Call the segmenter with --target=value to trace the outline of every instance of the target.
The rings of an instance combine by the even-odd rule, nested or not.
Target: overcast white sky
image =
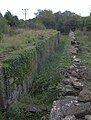
[[[77,14],[81,14],[83,16],[88,16],[90,11],[91,11],[91,0],[0,0],[0,11],[4,16],[4,14],[8,9],[13,15],[17,15],[20,19],[24,19],[24,13],[23,15],[24,11],[21,9],[26,9],[24,8],[30,9],[26,12],[28,12],[27,17],[27,19],[35,17],[34,14],[35,13],[37,12],[37,9],[43,9],[41,10],[48,9],[49,9],[53,11],[54,12],[60,11],[63,12],[66,10],[68,10],[72,12],[75,12]]]

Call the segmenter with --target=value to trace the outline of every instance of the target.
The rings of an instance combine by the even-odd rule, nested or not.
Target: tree
[[[7,23],[7,20],[5,18],[1,17],[0,18],[0,33],[7,33],[9,29],[9,27]]]
[[[59,11],[55,13],[54,12],[56,24],[56,28],[58,31],[61,25],[62,25],[61,18],[61,13],[62,15],[61,11]]]
[[[12,27],[17,27],[19,25],[19,21],[17,16],[13,16],[10,11],[7,11],[4,16],[6,20],[7,20],[9,25]]]
[[[56,29],[64,33],[65,31],[65,33],[69,33],[70,30],[74,30],[78,28],[79,26],[79,22],[80,16],[76,15],[76,14],[69,11],[66,11],[62,13],[60,11],[56,13],[54,13],[56,21]]]
[[[6,33],[10,32],[9,31],[9,27],[7,23],[7,20],[4,18],[3,17],[1,13],[0,18],[0,42],[3,37],[3,34]]]
[[[43,24],[45,24],[43,25],[47,28],[55,28],[56,21],[55,20],[55,16],[51,10],[40,10],[40,8],[36,14],[35,13],[37,20],[37,22],[39,22]]]

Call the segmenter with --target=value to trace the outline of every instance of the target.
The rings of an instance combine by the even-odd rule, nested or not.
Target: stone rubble
[[[81,60],[78,56],[78,54],[80,51],[80,44],[77,39],[74,33],[74,32],[71,31],[69,35],[71,42],[71,50],[70,48],[72,64],[68,67],[64,75],[65,78],[62,80],[60,82],[57,87],[57,90],[58,88],[60,92],[59,95],[63,95],[65,97],[62,99],[60,99],[53,102],[53,105],[51,111],[49,120],[91,120],[91,91],[90,84],[89,80],[91,80],[91,71],[83,64]]]
[[[73,114],[72,116],[70,115],[68,116],[67,116],[62,120],[76,120],[75,116]]]
[[[89,89],[84,89],[79,93],[78,100],[81,102],[91,102],[91,91],[87,90]]]
[[[91,120],[91,115],[86,115],[85,118],[87,120]]]

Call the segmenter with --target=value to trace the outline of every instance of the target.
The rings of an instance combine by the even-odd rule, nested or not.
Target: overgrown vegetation
[[[59,92],[56,86],[58,86],[57,85],[63,77],[63,72],[70,63],[70,56],[69,51],[70,45],[70,41],[69,41],[67,36],[63,35],[61,39],[61,43],[60,48],[57,52],[48,59],[46,63],[42,68],[42,69],[35,78],[33,84],[33,88],[32,86],[31,92],[22,99],[21,100],[18,104],[9,110],[9,112],[6,112],[8,113],[4,115],[0,114],[1,120],[4,119],[5,119],[4,116],[7,117],[8,120],[26,120],[24,119],[33,120],[48,120],[49,118],[50,110],[53,100],[55,100],[63,96],[59,96]],[[91,34],[90,32],[86,32],[76,31],[77,36],[79,41],[80,41],[81,51],[81,53],[79,54],[84,63],[90,68],[91,68],[91,48],[91,39],[90,41]],[[34,105],[43,106],[43,107],[47,106],[48,110],[49,111],[40,114],[38,113],[32,113],[26,112],[20,108],[18,107],[23,105]]]
[[[22,49],[29,46],[35,46],[38,42],[40,40],[45,40],[49,39],[49,38],[57,33],[57,31],[55,30],[38,30],[34,31],[36,30],[31,30],[17,29],[18,30],[11,31],[11,34],[13,35],[4,35],[2,40],[0,44],[0,55],[2,55],[6,53],[9,53],[16,50]]]
[[[81,52],[79,56],[80,56],[83,61],[86,65],[87,66],[90,68],[91,68],[91,32],[86,32],[76,31],[77,36],[81,45],[80,44],[81,48]]]
[[[34,29],[41,29],[39,30],[48,29],[55,29],[61,31],[63,33],[64,33],[68,34],[70,30],[75,30],[77,29],[90,31],[91,29],[91,16],[83,17],[81,17],[81,16],[66,10],[66,11],[62,13],[63,12],[59,11],[55,13],[52,12],[54,11],[48,10],[41,10],[39,9],[35,14],[35,18],[24,21],[25,20],[19,20],[17,16],[15,15],[11,15],[13,14],[9,11],[6,12],[4,16],[4,18],[0,12],[0,39],[2,39],[2,37],[1,33],[4,34],[4,33],[7,34],[7,33],[11,34],[11,30],[12,28],[15,29],[19,28]]]
[[[21,80],[23,80],[26,76],[28,74],[31,72],[34,66],[35,62],[35,53],[36,55],[35,51],[36,52],[35,48],[26,48],[24,49],[23,49],[19,51],[15,52],[8,58],[3,62],[3,67],[5,71],[6,76],[9,78],[13,78],[18,81],[15,82],[17,83],[21,82]]]
[[[13,107],[13,109],[9,110],[9,113],[5,116],[7,116],[9,120],[26,120],[24,119],[33,120],[47,120],[49,119],[50,109],[50,108],[52,104],[53,100],[55,100],[63,96],[59,96],[59,92],[57,88],[57,85],[63,77],[63,72],[70,63],[70,55],[69,53],[70,41],[69,41],[67,36],[62,36],[60,50],[59,50],[51,56],[50,57],[46,63],[38,74],[35,78],[33,82],[32,88],[30,93],[20,101],[18,105],[15,105],[15,107]],[[36,105],[44,107],[46,106],[48,109],[48,111],[40,114],[27,113],[21,109],[20,110],[19,106],[23,106],[21,105]],[[17,108],[16,106],[18,106]]]
[[[64,35],[61,40],[60,50],[53,54],[49,53],[48,52],[49,49],[54,50],[55,46],[50,37],[52,36],[54,37],[58,30],[64,33],[68,34],[70,30],[76,31],[74,30],[78,29],[84,32],[77,31],[77,35],[81,44],[81,50],[80,56],[81,58],[88,67],[91,68],[91,32],[90,33],[91,27],[91,16],[85,17],[81,17],[80,15],[76,15],[76,14],[69,11],[64,11],[66,12],[61,13],[61,11],[54,13],[50,10],[38,10],[38,11],[35,15],[36,15],[36,17],[32,19],[24,21],[25,20],[19,20],[17,16],[12,15],[10,11],[7,11],[3,17],[1,13],[0,14],[0,60],[6,59],[3,64],[5,66],[3,66],[6,71],[7,76],[10,77],[15,77],[15,75],[18,79],[24,79],[25,75],[28,74],[28,71],[31,70],[32,62],[31,64],[30,57],[34,62],[35,50],[35,45],[37,50],[40,50],[38,55],[40,55],[40,63],[46,63],[44,65],[42,64],[41,70],[34,79],[33,84],[31,91],[27,96],[23,98],[17,106],[12,108],[6,113],[0,113],[0,120],[27,120],[25,119],[32,120],[48,120],[49,115],[49,111],[39,114],[37,112],[36,114],[25,112],[24,110],[20,109],[18,105],[23,105],[21,104],[29,105],[33,105],[34,104],[40,106],[47,106],[50,111],[50,107],[52,104],[53,100],[57,99],[63,96],[59,96],[59,92],[56,86],[60,81],[63,77],[62,73],[63,73],[65,69],[70,63],[70,55],[69,53],[70,41],[68,41],[68,37]],[[49,59],[45,62],[45,57],[48,56],[49,54]],[[7,60],[6,57],[12,55]],[[49,28],[54,29],[56,30],[49,30],[48,30]],[[49,42],[46,41],[50,38]],[[41,51],[44,49],[44,52]],[[35,29],[33,30],[30,29]]]
[[[57,31],[55,31],[51,30],[55,33],[48,33],[47,32],[49,31],[35,31],[38,32],[34,34],[38,36],[37,37],[32,35],[33,38],[34,36],[34,40],[33,42],[30,38],[30,42],[28,43],[27,44],[31,44],[29,46],[27,45],[28,46],[21,48],[23,49],[17,48],[19,49],[10,53],[12,54],[8,56],[10,57],[6,57],[3,61],[3,62],[2,66],[4,71],[4,75],[6,76],[6,79],[13,79],[16,84],[20,84],[18,83],[24,84],[22,83],[25,78],[29,75],[31,74],[32,75],[33,73],[33,77],[35,75],[36,71],[38,72],[45,62],[49,56],[50,55],[54,52],[56,48],[57,48],[55,44],[56,40],[56,35]],[[41,32],[41,34],[38,34],[39,33]],[[52,31],[50,30],[49,30],[50,32]],[[25,34],[28,35],[28,33]],[[50,35],[48,36],[45,35],[48,34],[46,35]],[[43,34],[45,33],[46,33],[46,34]],[[42,33],[42,37],[41,35]],[[37,70],[36,68],[37,66]],[[33,34],[33,31],[32,32]],[[43,38],[40,38],[41,37]],[[25,44],[26,45],[26,42]]]

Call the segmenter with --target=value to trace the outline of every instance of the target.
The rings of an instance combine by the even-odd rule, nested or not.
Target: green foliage
[[[67,37],[65,36],[61,39],[61,43],[60,50],[53,54],[43,66],[41,70],[35,78],[33,82],[31,93],[20,101],[25,104],[35,104],[42,105],[46,104],[47,106],[51,104],[52,104],[53,100],[58,99],[59,95],[59,90],[58,92],[57,86],[60,81],[63,77],[63,73],[66,68],[70,63],[70,56],[69,52],[70,42],[69,42]]]
[[[69,33],[70,30],[74,30],[82,27],[80,27],[81,25],[81,16],[77,15],[76,14],[69,11],[66,11],[62,13],[60,11],[56,13],[52,14],[54,13],[50,10],[40,10],[40,8],[36,14],[35,13],[36,17],[36,19],[35,17],[36,22],[40,22],[40,23],[44,24],[45,27],[48,28],[56,29],[62,32],[63,33]]]
[[[4,19],[1,15],[0,18],[0,42],[1,42],[3,38],[3,34],[5,34],[9,32],[9,27],[6,20],[5,21],[5,17]]]
[[[25,48],[25,49],[18,51],[12,54],[12,56],[6,59],[3,63],[3,69],[5,69],[5,72],[7,76],[7,77],[11,78],[9,77],[13,78],[12,77],[16,79],[18,83],[20,79],[21,80],[24,79],[29,72],[31,72],[31,71],[33,67],[33,63],[35,60],[35,48]]]
[[[69,41],[67,36],[62,36],[61,41],[61,43],[60,50],[59,50],[51,56],[50,57],[46,63],[42,68],[41,70],[35,78],[33,82],[32,89],[31,88],[31,93],[30,93],[20,101],[21,104],[25,104],[28,105],[33,104],[31,105],[47,106],[50,110],[53,100],[55,100],[62,97],[62,96],[59,95],[59,90],[57,88],[58,83],[63,79],[63,73],[65,70],[67,65],[68,66],[70,63],[70,56],[69,51],[70,45],[70,41]],[[40,118],[36,113],[36,117],[34,116],[33,115],[31,119],[40,120],[41,120],[41,116]],[[49,119],[48,116],[50,113],[45,114],[47,115],[41,114],[43,119],[43,115],[45,118],[44,120],[48,120]],[[37,118],[39,117],[39,119]]]
[[[21,19],[20,18],[18,27],[21,28],[25,28],[25,21]],[[29,25],[29,24],[28,23],[28,25]]]
[[[50,10],[40,10],[40,8],[36,14],[35,14],[38,22],[39,21],[41,23],[43,23],[46,28],[52,28],[50,29],[55,28],[55,17],[52,11]]]
[[[87,31],[90,30],[91,30],[91,24],[90,26],[91,22],[91,16],[85,17],[81,17],[81,16],[66,10],[66,11],[62,13],[63,12],[59,11],[53,14],[54,13],[50,10],[40,10],[40,8],[36,14],[35,13],[36,17],[34,20],[37,22],[38,22],[42,23],[46,28],[51,28],[56,29],[62,32],[62,33],[66,33],[68,34],[70,30],[76,31],[74,30],[78,29],[83,30],[85,27]]]
[[[9,29],[9,27],[5,18],[1,17],[0,18],[0,33],[8,33]]]
[[[55,51],[55,40],[57,40],[53,37],[56,35],[52,35],[52,37],[51,38],[47,38],[45,41],[45,37],[40,34],[40,35],[37,36],[38,39],[38,36],[40,40],[38,40],[36,41],[35,39],[35,47],[31,46],[26,48],[25,47],[22,49],[18,50],[14,52],[12,52],[11,56],[5,59],[3,63],[3,68],[5,71],[6,76],[9,78],[15,78],[13,79],[20,83],[26,76],[27,75],[29,74],[35,65],[36,58],[35,53],[37,56],[37,63],[39,69],[39,67],[41,68],[49,56],[50,54],[49,55],[50,50],[52,52]],[[37,48],[37,52],[36,54],[36,50]],[[27,35],[26,37],[28,37]],[[49,48],[50,46],[50,49]]]
[[[12,108],[11,110],[6,113],[7,120],[48,120],[48,117],[47,119],[43,119],[46,117],[44,115],[46,114],[40,114],[38,113],[34,114],[36,113],[25,112],[24,110],[17,108]],[[4,120],[5,119],[0,119],[0,120]]]
[[[86,32],[76,31],[76,33],[80,42],[81,49],[81,53],[79,55],[87,67],[88,66],[90,69],[91,67],[91,32]]]
[[[26,23],[26,27],[33,29],[34,29],[38,30],[36,29],[41,30],[47,29],[46,28],[43,23],[39,22],[34,22],[33,18],[32,20],[27,20]]]
[[[46,61],[54,52],[57,48],[56,44],[57,40],[56,36],[54,35],[49,38],[47,39],[44,39],[44,36],[40,36],[40,38],[41,40],[37,42],[36,48],[37,50],[38,66],[39,64],[38,69],[39,69],[43,67],[43,65]]]
[[[0,43],[3,38],[3,35],[4,34],[0,33]]]
[[[0,45],[0,55],[2,55],[9,52],[17,50],[22,49],[28,46],[35,46],[38,41],[42,40],[42,36],[43,36],[43,40],[48,39],[52,36],[57,34],[57,31],[55,30],[33,30],[19,29],[14,29],[12,30],[11,28],[10,33],[9,35],[4,35],[2,41]]]
[[[45,24],[40,23],[36,23],[35,26],[36,29],[43,30],[47,28],[43,25]]]
[[[59,95],[59,90],[57,88],[58,83],[63,79],[63,73],[67,65],[68,66],[70,63],[70,53],[69,55],[70,42],[67,37],[68,36],[62,36],[61,40],[61,44],[60,49],[52,54],[43,66],[40,72],[38,73],[33,82],[32,88],[30,93],[23,98],[19,102],[20,105],[24,104],[25,105],[38,105],[44,107],[42,106],[47,106],[48,110],[50,111],[50,110],[53,100],[55,100],[62,96]],[[32,120],[48,120],[50,112],[44,112],[40,114],[36,113],[36,114],[25,112],[24,110],[20,109],[18,103],[15,109],[15,107],[14,107],[10,109],[9,110],[6,114],[7,120],[27,120],[25,119]],[[19,63],[15,62],[15,66],[14,64],[8,64],[9,61],[7,60],[5,64],[7,65],[7,64],[11,66],[12,65],[14,65],[14,67],[18,66],[16,65],[17,63],[20,67]],[[38,43],[39,47],[42,51],[44,44],[42,45]],[[20,58],[16,60],[18,60],[20,61],[21,56]],[[26,52],[22,53],[25,54],[25,53]],[[22,58],[25,59],[25,57]],[[44,43],[46,42],[42,42]],[[9,60],[11,60],[10,58]],[[14,62],[14,59],[13,60]],[[7,66],[6,67],[7,69]]]
[[[6,20],[7,20],[9,25],[12,27],[17,27],[19,25],[19,21],[17,16],[13,16],[10,11],[7,11],[4,16]]]
[[[90,31],[91,29],[91,16],[87,17],[86,16],[84,23],[85,28],[86,26],[87,31]]]
[[[25,20],[19,20],[17,16],[12,15],[10,11],[7,11],[4,16],[4,19],[6,19],[9,26],[12,27],[17,28],[36,29],[40,29],[38,30],[43,29],[55,29],[62,32],[63,33],[64,33],[68,34],[70,30],[74,30],[75,31],[77,29],[84,30],[85,27],[87,31],[91,30],[91,16],[85,17],[81,17],[81,16],[66,10],[66,11],[62,13],[63,12],[59,11],[55,13],[54,13],[50,10],[41,10],[39,9],[37,13],[34,14],[36,15],[35,18],[24,21]],[[1,13],[0,18],[2,18],[2,14]]]
[[[79,25],[80,16],[76,15],[76,14],[69,11],[66,11],[62,13],[60,12],[55,13],[56,20],[56,24],[57,28],[56,26],[57,30],[59,30],[63,33],[69,33],[70,29],[71,30],[75,31],[73,30],[78,29]]]
[[[5,120],[5,116],[4,113],[0,112],[0,120]]]
[[[25,20],[19,20],[17,16],[12,15],[10,11],[7,11],[4,16],[4,19],[6,19],[9,26],[12,27],[17,28],[36,29],[40,29],[38,30],[43,29],[55,29],[62,32],[62,33],[66,33],[68,34],[70,30],[74,30],[75,31],[77,29],[84,30],[85,27],[87,31],[91,30],[91,16],[85,17],[81,17],[81,16],[66,10],[66,11],[62,13],[63,12],[59,11],[55,13],[52,12],[54,11],[48,10],[41,10],[39,9],[37,13],[34,14],[36,15],[35,18],[24,21]],[[0,18],[2,18],[2,14],[0,14]]]

